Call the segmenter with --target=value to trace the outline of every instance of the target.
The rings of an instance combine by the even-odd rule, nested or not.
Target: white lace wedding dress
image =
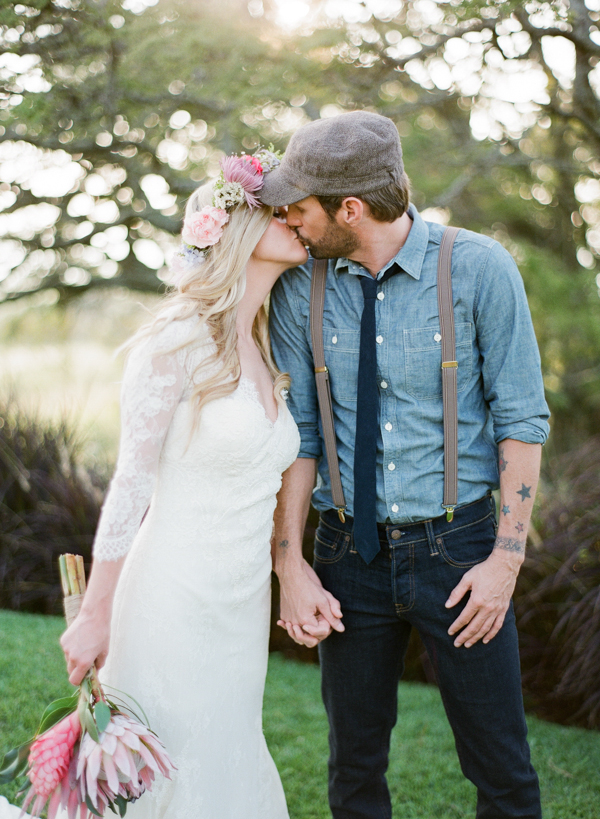
[[[131,353],[123,381],[121,446],[117,468],[102,513],[94,549],[95,560],[115,560],[129,551],[115,596],[109,657],[101,675],[103,682],[133,696],[143,707],[153,728],[165,744],[177,768],[171,782],[159,776],[152,791],[128,807],[127,819],[288,819],[282,786],[262,733],[262,704],[269,633],[272,518],[282,473],[295,459],[299,444],[298,430],[284,402],[280,402],[276,422],[269,421],[252,381],[243,378],[232,395],[209,402],[202,410],[198,427],[193,427],[192,376],[198,361],[210,351],[212,342],[206,341],[172,351],[199,331],[198,320],[175,321]],[[0,819],[19,815],[6,803]]]

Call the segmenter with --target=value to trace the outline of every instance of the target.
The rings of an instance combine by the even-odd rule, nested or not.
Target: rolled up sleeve
[[[294,287],[294,277],[308,275],[304,267],[288,271],[277,281],[271,293],[269,313],[269,323],[272,349],[275,362],[280,371],[290,373],[291,383],[288,399],[288,406],[299,428],[301,443],[298,457],[319,459],[322,454],[322,441],[319,431],[319,421],[318,402],[315,384],[313,358],[307,335],[307,304],[301,309]]]
[[[492,416],[496,443],[509,438],[533,444],[546,442],[549,432],[549,410],[545,400],[539,352],[524,288],[520,274],[512,257],[500,244],[494,243],[490,248],[480,273],[475,301],[475,319],[478,345],[482,360],[481,364],[485,399],[489,406]]]

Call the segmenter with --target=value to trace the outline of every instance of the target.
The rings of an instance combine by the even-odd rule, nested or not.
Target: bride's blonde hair
[[[246,266],[256,246],[268,227],[273,215],[273,208],[265,206],[250,209],[244,201],[228,211],[229,219],[218,242],[210,248],[205,258],[185,273],[178,282],[177,290],[167,295],[157,317],[135,335],[128,347],[134,346],[137,341],[155,334],[172,322],[199,315],[200,321],[198,332],[177,349],[196,343],[208,335],[214,342],[215,351],[199,364],[194,374],[199,376],[202,369],[206,371],[202,378],[194,378],[192,397],[195,402],[197,420],[201,410],[208,402],[231,394],[238,386],[241,374],[241,368],[237,351],[237,333],[236,326],[237,308],[244,294],[246,282]],[[289,387],[290,378],[277,369],[271,354],[266,305],[262,305],[253,323],[252,335],[273,380],[275,396],[279,401],[282,389]],[[212,182],[198,187],[187,200],[186,217],[212,204],[214,189]]]

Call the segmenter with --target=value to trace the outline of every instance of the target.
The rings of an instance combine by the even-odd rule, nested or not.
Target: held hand
[[[342,613],[338,600],[323,588],[316,574],[305,560],[293,571],[286,572],[280,579],[281,597],[281,617],[277,624],[286,629],[290,637],[296,642],[309,647],[313,647],[330,634],[331,630],[344,631],[344,627],[341,621]]]
[[[99,670],[104,664],[108,653],[110,632],[108,622],[87,618],[82,611],[62,636],[60,641],[66,660],[70,684],[79,685],[90,668],[94,663]]]
[[[458,604],[465,594],[470,591],[470,597],[463,611],[450,627],[448,633],[452,635],[459,633],[454,643],[455,647],[465,646],[469,648],[481,639],[485,644],[494,638],[502,626],[515,586],[518,573],[522,560],[495,549],[486,560],[470,569],[451,593],[445,605],[448,609]]]

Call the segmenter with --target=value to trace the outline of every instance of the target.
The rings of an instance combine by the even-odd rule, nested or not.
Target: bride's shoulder
[[[197,356],[198,352],[209,346],[211,342],[210,334],[204,322],[196,315],[185,317],[169,314],[165,314],[158,317],[154,324],[144,329],[132,340],[131,349],[131,356],[135,358],[153,358],[157,356],[175,356],[182,364],[191,353]]]

